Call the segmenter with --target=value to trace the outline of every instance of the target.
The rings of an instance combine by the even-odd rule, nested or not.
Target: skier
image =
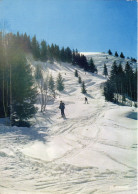
[[[65,105],[61,100],[60,102],[59,109],[61,109],[61,116],[64,117],[65,117],[64,108],[65,110]]]
[[[85,98],[85,105],[87,103],[88,105],[88,100],[86,96]]]

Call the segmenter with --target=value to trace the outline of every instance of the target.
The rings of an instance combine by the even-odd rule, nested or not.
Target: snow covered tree
[[[84,81],[82,83],[81,90],[83,94],[87,93],[86,87]]]
[[[56,83],[57,89],[57,90],[62,91],[64,90],[64,80],[59,72]]]
[[[75,77],[78,77],[78,72],[79,71],[75,70]]]
[[[104,64],[104,66],[103,75],[108,76],[108,72],[106,64]]]

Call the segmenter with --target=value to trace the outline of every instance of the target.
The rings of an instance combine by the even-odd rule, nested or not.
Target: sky
[[[35,35],[39,41],[46,40],[48,44],[52,43],[57,44],[61,47],[63,46],[65,47],[69,46],[72,50],[77,48],[80,52],[106,52],[110,49],[113,53],[117,51],[119,55],[122,51],[126,57],[137,57],[137,2],[129,0],[11,0],[0,0],[0,29],[6,28],[7,32],[11,32],[15,33],[18,31],[21,33],[26,33],[32,37]]]

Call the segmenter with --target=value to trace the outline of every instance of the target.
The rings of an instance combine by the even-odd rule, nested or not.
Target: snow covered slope
[[[56,78],[59,71],[65,80],[65,91],[58,93],[55,101],[48,104],[46,113],[42,113],[38,112],[35,117],[36,124],[31,128],[6,127],[1,121],[0,130],[0,194],[37,194],[42,193],[51,194],[90,194],[94,193],[99,194],[136,194],[136,153],[137,145],[136,136],[137,120],[136,115],[137,109],[133,107],[121,106],[116,105],[109,102],[105,102],[100,85],[106,80],[101,74],[106,54],[100,53],[92,55],[98,68],[98,75],[89,73],[85,74],[83,70],[78,68],[79,74],[86,84],[87,95],[83,95],[78,80],[74,75],[75,67],[67,63],[53,64],[38,62],[28,59],[30,63],[34,66],[41,63],[45,72],[49,71]],[[65,111],[66,119],[60,118],[60,111],[58,108],[60,100],[64,101],[66,106]],[[88,98],[89,104],[84,104],[84,96]],[[109,67],[115,59],[110,58]]]

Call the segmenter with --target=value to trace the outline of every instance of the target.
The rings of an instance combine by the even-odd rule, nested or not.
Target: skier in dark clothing
[[[64,108],[65,110],[65,105],[61,100],[60,102],[59,109],[61,109],[61,116],[64,117],[65,117]]]
[[[86,96],[85,98],[85,105],[87,103],[88,105],[88,100]]]

